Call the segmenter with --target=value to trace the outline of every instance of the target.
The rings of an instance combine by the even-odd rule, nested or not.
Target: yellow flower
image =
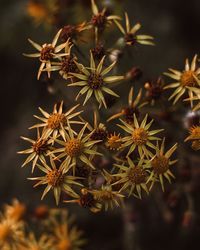
[[[149,172],[144,161],[144,157],[141,157],[137,164],[133,164],[135,163],[128,157],[127,158],[128,162],[128,166],[115,164],[114,165],[119,168],[119,173],[115,174],[112,175],[120,179],[118,180],[111,185],[120,185],[122,186],[119,192],[125,191],[128,192],[128,196],[133,195],[136,197],[141,199],[141,194],[143,189],[147,194],[149,192],[146,183],[147,180],[149,175]]]
[[[54,244],[54,240],[52,236],[48,236],[44,234],[39,237],[41,238],[37,239],[36,239],[35,235],[32,233],[31,232],[25,240],[24,246],[22,246],[21,245],[20,250],[54,250],[55,248]]]
[[[139,103],[141,102],[142,94],[142,89],[140,89],[136,97],[134,98],[133,99],[134,94],[134,90],[132,86],[129,92],[128,99],[128,106],[125,107],[121,109],[121,111],[111,116],[107,121],[110,121],[117,118],[122,117],[120,116],[124,117],[125,121],[130,124],[134,123],[133,122],[133,114],[135,113],[138,118],[139,114],[139,111],[143,106],[147,104],[146,102]]]
[[[83,122],[71,120],[73,118],[79,115],[82,111],[78,111],[74,113],[72,112],[80,105],[78,104],[70,109],[66,112],[64,114],[63,109],[63,101],[62,101],[58,109],[56,103],[54,106],[53,112],[49,114],[41,108],[39,107],[40,112],[42,113],[44,117],[40,117],[35,115],[34,117],[42,121],[44,123],[37,124],[31,127],[30,129],[35,128],[44,127],[43,135],[46,139],[47,138],[53,133],[53,141],[57,138],[58,134],[64,137],[64,133],[65,129],[68,129],[67,124],[67,120],[69,120],[69,123],[81,124]]]
[[[109,135],[107,139],[106,145],[109,149],[114,150],[119,150],[121,148],[122,144],[122,140],[120,134],[116,134],[114,131],[114,133]]]
[[[42,162],[42,165],[37,164],[38,168],[43,172],[45,173],[45,175],[40,177],[27,178],[30,180],[37,181],[39,181],[33,186],[36,187],[40,185],[47,185],[42,195],[42,199],[44,198],[47,193],[51,190],[53,190],[55,200],[57,205],[59,204],[61,193],[62,191],[72,197],[79,197],[76,193],[72,188],[73,185],[83,186],[77,180],[77,179],[81,179],[74,176],[70,176],[68,173],[71,167],[68,162],[68,164],[67,165],[65,161],[58,167],[56,167],[56,165],[52,157],[50,157],[50,166],[46,164],[48,163]]]
[[[26,210],[26,206],[22,203],[21,203],[16,199],[14,199],[11,205],[6,205],[5,208],[5,217],[6,217],[17,222],[20,221],[21,221],[25,214]]]
[[[188,59],[186,59],[185,68],[183,71],[174,70],[174,69],[169,68],[170,73],[163,73],[167,76],[168,76],[176,81],[164,87],[164,89],[175,88],[175,90],[173,94],[169,97],[169,101],[170,100],[174,98],[173,104],[175,104],[187,91],[190,100],[191,106],[192,107],[193,106],[192,99],[193,101],[194,91],[193,87],[199,87],[200,85],[200,79],[199,81],[200,73],[200,68],[197,68],[196,65],[197,55],[195,55],[190,66],[189,63]]]
[[[54,59],[61,58],[62,56],[66,56],[66,53],[58,53],[65,48],[66,44],[67,43],[63,43],[60,45],[56,46],[58,39],[62,30],[63,29],[60,29],[55,36],[52,42],[53,43],[46,43],[41,46],[30,39],[28,39],[28,40],[34,48],[38,51],[37,53],[29,54],[23,54],[23,55],[28,57],[39,58],[41,64],[38,71],[37,79],[39,79],[42,72],[45,67],[46,67],[49,79],[50,77],[50,71],[47,69],[51,68],[51,61]]]
[[[123,201],[124,195],[121,194],[117,191],[112,190],[112,186],[110,185],[102,185],[100,189],[96,190],[94,190],[88,191],[92,194],[93,194],[95,200],[102,205],[102,209],[104,207],[106,211],[109,209],[113,209],[115,206],[118,207],[123,205]]]
[[[116,62],[113,63],[109,66],[103,70],[102,70],[105,58],[105,56],[102,58],[97,67],[96,67],[92,52],[90,52],[90,68],[87,68],[80,64],[77,64],[77,66],[81,72],[80,74],[75,73],[71,73],[71,75],[75,76],[76,78],[80,79],[80,81],[67,85],[70,86],[78,86],[82,87],[82,88],[76,97],[76,101],[81,95],[87,93],[83,105],[85,105],[92,95],[95,96],[96,99],[99,104],[99,109],[103,104],[106,108],[107,107],[104,96],[103,97],[103,92],[105,92],[110,95],[114,96],[119,97],[118,95],[109,88],[106,86],[124,79],[124,77],[122,76],[109,76],[105,77],[106,74],[110,72],[113,68],[115,66]]]
[[[51,154],[60,153],[56,158],[57,160],[66,156],[66,158],[63,162],[63,165],[67,165],[68,167],[71,162],[72,162],[73,174],[74,176],[77,163],[78,160],[80,160],[87,165],[94,169],[96,169],[95,168],[92,163],[86,155],[102,155],[99,153],[95,151],[97,150],[93,150],[93,146],[97,143],[101,141],[97,140],[90,140],[91,137],[94,131],[86,135],[84,135],[85,130],[88,125],[87,122],[80,131],[76,137],[72,131],[69,123],[67,120],[68,126],[68,134],[65,130],[65,132],[63,135],[64,142],[58,139],[54,140],[63,147],[56,149],[55,150],[51,152]]]
[[[185,143],[187,141],[192,141],[192,146],[191,146],[193,150],[198,151],[196,150],[200,150],[200,126],[194,126],[190,128],[189,131],[190,135],[185,139]]]
[[[83,236],[83,232],[77,228],[77,227],[72,224],[73,218],[69,216],[66,210],[60,210],[58,214],[57,214],[55,210],[55,215],[59,215],[57,220],[53,213],[51,216],[50,221],[51,223],[52,221],[52,226],[54,238],[54,242],[55,248],[53,249],[60,250],[80,250],[83,245],[85,245],[86,241],[82,236]]]
[[[170,169],[171,165],[175,164],[178,161],[176,160],[170,160],[170,158],[177,148],[177,143],[173,146],[165,153],[164,154],[165,146],[165,139],[163,139],[161,145],[160,149],[159,146],[156,148],[156,152],[155,156],[151,159],[149,167],[152,169],[151,173],[147,181],[147,183],[151,182],[150,190],[152,188],[155,182],[158,179],[161,185],[163,192],[164,190],[164,182],[163,177],[165,177],[171,184],[171,179],[169,178],[175,178]],[[148,161],[147,165],[149,163]]]
[[[121,24],[116,20],[114,20],[114,21],[124,36],[124,40],[127,46],[128,45],[134,45],[137,43],[145,45],[153,45],[155,44],[151,41],[154,39],[152,36],[146,35],[136,35],[137,31],[141,28],[141,24],[139,23],[136,24],[131,28],[128,15],[126,12],[125,14],[126,28],[123,28]]]
[[[149,129],[153,122],[153,120],[150,121],[152,122],[147,123],[147,119],[148,115],[147,114],[139,126],[139,124],[135,114],[134,115],[134,120],[133,125],[131,125],[127,123],[120,119],[120,121],[124,124],[122,125],[117,125],[120,127],[130,135],[123,138],[121,139],[124,143],[122,146],[123,148],[128,147],[130,147],[127,155],[129,155],[137,149],[140,156],[141,157],[145,156],[148,157],[153,155],[149,150],[148,148],[155,149],[157,149],[155,145],[151,143],[151,141],[160,140],[159,138],[154,136],[156,134],[164,130],[162,129],[154,130],[150,131]]]
[[[17,250],[21,242],[23,242],[24,238],[24,223],[21,221],[16,221],[9,218],[6,218],[1,215],[0,218],[0,249],[3,250]]]
[[[49,139],[45,138],[44,134],[40,135],[40,132],[38,127],[37,129],[37,139],[35,140],[25,137],[21,137],[22,139],[31,143],[32,144],[30,148],[22,151],[16,152],[19,154],[29,154],[22,166],[23,167],[32,161],[32,172],[33,172],[38,161],[38,160],[43,161],[45,161],[45,157],[48,152],[54,148],[51,146],[52,142],[52,139]]]
[[[106,10],[105,8],[101,11],[100,12],[94,0],[91,0],[91,4],[93,15],[92,20],[91,18],[91,23],[93,26],[95,30],[95,38],[96,44],[98,41],[98,37],[99,33],[100,33],[115,20],[121,20],[121,17],[115,15],[111,15],[107,16],[106,14]]]

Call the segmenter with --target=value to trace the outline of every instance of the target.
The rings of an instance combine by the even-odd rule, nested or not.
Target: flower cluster
[[[91,20],[75,25],[68,24],[59,30],[51,43],[38,44],[29,39],[29,41],[38,52],[34,54],[26,54],[26,56],[39,58],[40,66],[37,79],[43,73],[47,72],[47,76],[51,79],[54,71],[60,73],[54,76],[66,82],[66,88],[70,93],[70,101],[76,102],[71,108],[66,100],[56,104],[50,113],[39,107],[42,116],[34,115],[39,122],[29,128],[37,132],[33,139],[21,137],[32,145],[28,148],[18,153],[28,155],[22,166],[31,165],[34,176],[28,179],[34,181],[34,187],[44,185],[42,200],[48,192],[52,191],[57,205],[62,201],[67,204],[75,203],[94,212],[124,205],[125,198],[131,196],[141,199],[143,192],[148,195],[156,184],[164,191],[166,183],[174,179],[173,166],[177,161],[173,155],[177,148],[177,143],[171,142],[163,128],[164,124],[153,119],[155,115],[150,109],[161,99],[165,100],[166,89],[176,88],[168,100],[174,99],[173,105],[177,103],[182,97],[193,106],[193,102],[198,101],[194,109],[199,109],[200,83],[200,69],[197,65],[197,54],[193,59],[190,67],[187,59],[184,71],[169,69],[170,73],[164,73],[176,81],[170,84],[165,84],[162,78],[158,77],[156,81],[148,81],[138,88],[128,85],[138,80],[142,72],[133,66],[131,72],[122,73],[120,67],[120,61],[126,51],[139,45],[154,45],[152,36],[138,34],[142,24],[137,23],[131,27],[127,12],[124,19],[125,29],[123,25],[123,18],[118,15],[113,15],[104,7],[101,11],[94,0],[91,0]],[[114,28],[118,28],[122,32],[122,37],[115,41],[112,48],[106,48],[105,32],[109,32]],[[190,128],[191,135],[185,141],[192,140],[192,147],[196,150],[200,150],[199,126]],[[89,49],[81,46],[80,34],[89,32],[88,45],[92,44]],[[122,100],[120,92],[124,94],[129,87],[128,104],[124,105],[120,102]],[[81,96],[85,96],[83,102],[77,103]],[[112,108],[119,99],[118,109]],[[94,122],[90,121],[91,114],[94,114]],[[75,90],[79,89],[78,93],[73,97]],[[183,97],[188,93],[188,99]],[[163,106],[164,110],[169,106]],[[167,100],[167,105],[171,104]],[[116,91],[111,90],[115,87]]]
[[[27,208],[25,204],[22,203],[15,199],[11,205],[6,205],[0,217],[0,246],[2,250],[31,250],[35,249],[48,250],[65,250],[69,249],[74,250],[80,250],[86,242],[86,240],[82,238],[83,232],[81,231],[73,224],[71,215],[70,217],[67,211],[62,209],[50,209],[46,206],[42,207],[38,207],[30,213]],[[32,231],[31,228],[37,226],[37,232]],[[39,238],[37,235],[40,230]]]

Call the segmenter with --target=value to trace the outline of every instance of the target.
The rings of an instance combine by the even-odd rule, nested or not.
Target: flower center
[[[197,127],[192,127],[190,130],[191,138],[194,139],[200,139],[200,126],[195,126]]]
[[[134,35],[130,33],[127,33],[124,38],[126,43],[126,44],[130,45],[134,45],[137,41]]]
[[[119,135],[111,135],[108,139],[108,147],[113,150],[117,150],[121,147],[122,143],[121,138]]]
[[[182,73],[180,81],[182,86],[184,87],[187,86],[194,86],[196,85],[196,81],[194,77],[195,72],[191,70],[187,71],[185,71]]]
[[[56,170],[49,171],[46,177],[47,179],[48,184],[52,186],[53,187],[59,186],[63,181],[63,176],[64,178],[62,171],[60,170],[54,169]]]
[[[47,123],[49,128],[53,129],[57,129],[59,128],[61,123],[64,125],[66,124],[66,118],[64,114],[62,114],[54,113],[53,115],[52,113],[48,119]]]
[[[69,73],[69,72],[73,73],[78,72],[78,70],[73,58],[71,57],[66,57],[62,59],[61,70],[65,72],[63,73]]]
[[[132,134],[132,138],[134,143],[137,145],[141,145],[146,144],[146,143],[148,139],[148,132],[143,128],[135,128]]]
[[[102,30],[105,28],[106,20],[107,19],[105,15],[105,14],[100,13],[98,14],[93,16],[91,21],[93,25],[97,27]]]
[[[80,155],[82,150],[82,144],[80,140],[78,139],[72,139],[66,142],[65,151],[67,154],[68,155],[71,157],[75,157]]]
[[[192,142],[192,146],[191,146],[193,150],[197,151],[200,150],[200,140],[195,140]]]
[[[41,53],[40,57],[41,61],[47,61],[51,59],[52,59],[53,55],[51,54],[54,53],[54,47],[51,46],[51,45],[47,45],[43,48],[42,48],[41,52],[39,53]]]
[[[95,73],[92,73],[88,78],[88,84],[90,87],[91,88],[94,90],[96,90],[100,88],[100,86],[101,88],[103,84],[103,80],[102,76]]]
[[[138,184],[144,183],[146,181],[146,177],[147,177],[146,173],[141,167],[137,166],[135,167],[133,167],[129,169],[128,174],[128,178],[132,183],[137,185]]]
[[[32,146],[32,147],[34,151],[35,152],[39,155],[46,151],[47,149],[47,141],[43,139],[39,138]]]
[[[154,158],[151,163],[153,169],[155,173],[160,174],[162,174],[166,172],[169,168],[169,159],[164,156],[158,156]]]

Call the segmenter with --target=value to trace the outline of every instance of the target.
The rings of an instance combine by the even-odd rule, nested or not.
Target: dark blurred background
[[[48,85],[42,80],[37,82],[36,75],[38,65],[37,61],[23,57],[22,52],[31,52],[32,48],[27,41],[28,37],[41,43],[52,39],[56,29],[43,24],[36,24],[28,13],[27,8],[28,1],[12,0],[1,0],[0,21],[1,86],[0,111],[1,116],[0,129],[1,136],[0,153],[0,205],[9,202],[14,196],[31,206],[44,203],[54,206],[51,197],[44,202],[40,202],[41,190],[33,190],[32,185],[26,178],[30,175],[29,167],[21,170],[20,166],[24,158],[16,154],[17,151],[27,147],[20,139],[21,134],[30,138],[30,132],[26,129],[35,122],[33,115],[37,113],[37,107],[40,106],[49,111],[56,100],[55,96],[48,91]],[[121,16],[126,9],[133,23],[141,21],[144,33],[153,35],[157,45],[152,48],[146,47],[136,51],[131,63],[141,67],[145,73],[144,81],[149,78],[153,78],[160,75],[170,67],[182,69],[186,57],[192,58],[199,51],[200,37],[200,0],[185,1],[181,0],[170,0],[166,1],[154,0],[149,1],[141,0],[129,0],[121,1],[100,1],[112,6]],[[97,250],[142,249],[164,249],[191,249],[200,245],[199,237],[199,224],[195,229],[183,231],[180,225],[181,218],[177,216],[174,220],[178,223],[166,224],[161,218],[159,212],[159,205],[147,199],[143,202],[139,201],[135,202],[134,208],[128,206],[122,214],[118,209],[112,213],[103,213],[96,215],[85,212],[75,207],[70,208],[80,217],[80,223],[86,231],[87,237],[91,240],[90,244],[86,249]],[[63,7],[66,3],[67,14],[65,24],[83,21],[86,15],[90,16],[90,6],[87,1],[77,1],[62,1]],[[79,3],[81,7],[73,7],[74,3]],[[140,223],[136,223],[139,219]]]

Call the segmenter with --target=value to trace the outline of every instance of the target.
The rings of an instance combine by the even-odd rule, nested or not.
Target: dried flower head
[[[103,70],[102,69],[104,63],[105,57],[105,56],[102,58],[97,67],[96,67],[92,52],[90,52],[90,68],[88,69],[82,65],[81,64],[77,64],[77,66],[82,73],[79,74],[75,73],[70,74],[74,76],[79,79],[80,79],[80,81],[67,85],[70,86],[78,86],[82,87],[82,88],[76,97],[76,101],[81,95],[87,93],[83,105],[85,105],[92,95],[94,95],[101,108],[102,104],[106,107],[107,107],[104,96],[103,97],[103,92],[106,92],[107,94],[119,97],[118,95],[105,85],[109,85],[113,83],[118,82],[124,79],[124,77],[122,76],[109,76],[105,77],[106,74],[110,72],[113,68],[115,66],[116,62],[115,62]]]
[[[26,208],[25,204],[24,204],[20,202],[16,199],[14,199],[11,205],[6,205],[5,208],[5,217],[6,217],[12,220],[17,222],[22,220],[25,214],[26,210]]]
[[[151,151],[147,148],[156,149],[155,145],[150,142],[160,140],[159,138],[154,136],[156,134],[164,130],[162,129],[154,130],[150,131],[149,129],[153,122],[153,120],[150,121],[152,122],[147,123],[147,119],[148,115],[147,114],[139,126],[138,121],[135,114],[134,115],[134,121],[133,125],[131,125],[120,119],[120,121],[124,124],[122,125],[117,125],[120,127],[130,135],[123,138],[121,140],[125,143],[122,145],[123,148],[128,147],[130,147],[127,155],[130,155],[137,147],[138,152],[141,158],[144,154],[147,157],[152,156],[152,155]]]
[[[93,195],[95,200],[102,205],[102,209],[104,207],[106,211],[109,209],[113,209],[114,207],[118,207],[123,206],[123,201],[124,195],[121,194],[117,191],[115,191],[113,190],[111,185],[102,185],[100,189],[96,190],[92,190],[90,191]]]
[[[80,131],[76,137],[72,131],[69,122],[68,123],[68,127],[69,133],[65,132],[63,136],[64,141],[63,141],[56,139],[56,142],[62,146],[62,147],[58,148],[51,152],[52,154],[61,153],[55,158],[59,159],[65,157],[67,158],[63,161],[63,165],[67,165],[68,167],[71,162],[72,162],[73,172],[74,175],[75,173],[76,166],[78,160],[82,161],[84,163],[94,169],[95,168],[92,163],[90,159],[85,155],[102,155],[95,150],[93,148],[94,145],[100,141],[98,140],[90,140],[91,136],[94,131],[86,135],[84,135],[85,130],[88,124],[86,123]]]
[[[196,88],[200,86],[200,79],[199,81],[200,73],[200,68],[197,68],[196,63],[197,59],[197,55],[195,55],[190,66],[189,63],[188,59],[186,59],[185,68],[183,71],[178,71],[173,69],[169,69],[170,73],[163,73],[167,76],[168,76],[176,81],[175,82],[165,86],[164,89],[175,88],[175,90],[173,94],[169,97],[169,101],[170,100],[174,98],[173,104],[174,104],[187,92],[190,99],[191,107],[193,106],[192,100],[193,98],[194,92],[193,88],[196,87]]]
[[[107,147],[111,150],[119,150],[121,148],[122,144],[122,140],[120,134],[116,134],[115,131],[112,135],[111,133],[107,138],[107,142],[106,143]]]
[[[128,166],[115,164],[115,166],[119,168],[119,172],[118,173],[113,175],[114,176],[120,179],[118,180],[111,185],[117,185],[117,184],[122,186],[119,192],[125,191],[128,192],[128,196],[133,195],[141,199],[141,194],[143,189],[146,193],[149,193],[146,183],[147,180],[149,176],[149,172],[144,161],[144,157],[140,157],[142,158],[135,164],[129,157],[127,158],[128,162]]]
[[[100,12],[94,0],[91,0],[91,4],[93,15],[92,20],[91,18],[91,23],[95,30],[95,39],[96,43],[98,42],[98,38],[99,34],[100,33],[108,26],[114,21],[116,20],[120,20],[122,19],[118,16],[114,15],[106,15],[106,10],[105,8],[101,11]]]
[[[21,137],[22,139],[31,143],[31,148],[21,151],[18,152],[18,154],[29,154],[22,166],[23,167],[32,161],[32,172],[33,172],[38,161],[38,160],[43,161],[45,161],[45,157],[49,151],[53,149],[52,144],[52,140],[50,139],[45,138],[44,134],[41,135],[38,127],[37,129],[37,139],[35,140],[25,137]]]
[[[192,141],[192,146],[191,146],[193,150],[198,151],[196,150],[200,150],[200,126],[194,126],[190,128],[189,131],[190,135],[185,139],[185,143],[187,141]]]
[[[42,113],[44,117],[40,117],[35,115],[36,118],[43,122],[44,123],[36,124],[29,129],[42,127],[44,128],[43,135],[46,139],[47,138],[53,133],[53,141],[56,139],[58,134],[62,136],[64,136],[64,133],[65,129],[69,129],[67,127],[67,121],[68,119],[70,124],[71,123],[78,124],[82,122],[78,121],[75,121],[71,119],[79,115],[82,111],[78,111],[74,113],[72,112],[80,105],[78,104],[70,109],[66,112],[64,114],[63,109],[63,100],[60,104],[59,108],[57,108],[57,104],[54,105],[54,107],[53,112],[49,114],[41,108],[39,107],[40,112]]]
[[[20,246],[20,250],[51,250],[55,249],[54,246],[54,240],[52,236],[47,236],[46,234],[42,234],[38,240],[32,231],[28,236],[28,237],[25,238],[25,242],[24,242],[23,246]]]
[[[124,27],[117,21],[119,20],[114,20],[114,21],[124,36],[124,41],[126,45],[134,45],[138,43],[140,44],[147,45],[153,45],[155,44],[151,41],[154,39],[152,36],[146,35],[136,35],[137,31],[141,28],[141,24],[139,23],[138,23],[131,28],[130,25],[129,18],[127,13],[125,13],[126,28],[122,28]]]
[[[39,59],[41,63],[40,67],[38,71],[37,79],[39,79],[42,72],[45,67],[46,67],[48,76],[50,79],[50,72],[51,71],[47,70],[51,68],[51,62],[53,59],[60,58],[66,55],[66,53],[58,53],[65,48],[66,44],[66,43],[61,44],[57,46],[56,45],[59,37],[62,30],[60,29],[55,36],[52,42],[53,43],[48,44],[48,43],[43,44],[42,46],[34,42],[30,39],[27,40],[31,43],[31,45],[39,52],[32,54],[24,54],[24,56],[36,58],[40,58]]]
[[[149,100],[151,104],[153,104],[158,100],[161,98],[162,94],[164,91],[164,83],[162,78],[160,77],[155,81],[150,81],[146,82],[144,86],[146,90],[146,95],[148,102]]]
[[[69,175],[68,173],[71,167],[70,164],[65,162],[61,163],[59,167],[56,167],[56,165],[52,157],[50,157],[50,165],[46,165],[48,164],[42,161],[42,165],[37,164],[38,168],[43,172],[45,173],[45,175],[40,177],[27,178],[30,180],[37,181],[39,181],[33,186],[36,187],[40,185],[47,185],[44,191],[41,199],[43,199],[48,192],[52,189],[53,191],[55,200],[57,205],[59,204],[61,193],[62,191],[72,197],[79,197],[76,193],[72,188],[73,185],[79,186],[83,185],[78,182],[79,178]]]
[[[175,178],[170,169],[171,165],[175,164],[178,161],[176,160],[171,160],[170,158],[177,148],[177,143],[173,146],[165,153],[164,154],[165,148],[165,137],[162,141],[160,148],[157,145],[155,156],[151,159],[149,167],[152,169],[151,173],[148,179],[147,183],[151,182],[150,190],[152,188],[155,182],[158,179],[161,185],[163,192],[164,190],[164,182],[163,177],[165,177],[171,184],[171,178]],[[148,162],[147,165],[149,162],[148,160]]]
[[[144,102],[141,102],[142,94],[142,89],[140,89],[136,97],[134,99],[134,90],[132,86],[129,92],[128,99],[128,106],[125,107],[121,109],[121,111],[111,116],[107,121],[110,121],[117,118],[122,117],[123,117],[128,124],[132,124],[134,119],[133,120],[133,115],[135,114],[137,118],[139,116],[140,108],[141,108],[148,103]]]

